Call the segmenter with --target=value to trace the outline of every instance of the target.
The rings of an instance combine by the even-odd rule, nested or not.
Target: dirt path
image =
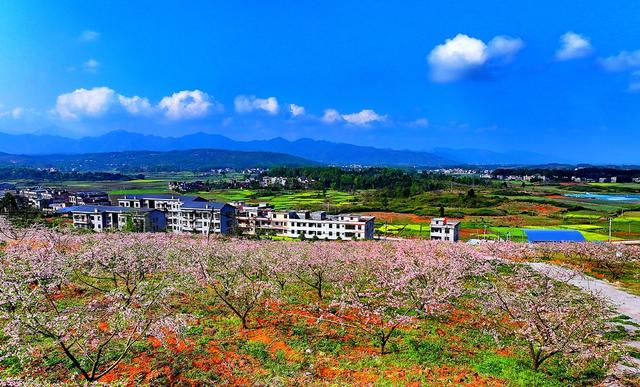
[[[630,294],[607,282],[587,276],[581,273],[568,269],[549,264],[536,262],[528,262],[527,265],[544,275],[560,280],[571,277],[569,283],[586,291],[593,292],[599,295],[612,304],[619,313],[628,316],[633,323],[640,324],[640,297]],[[620,380],[626,375],[632,375],[637,378],[640,373],[640,360],[629,357],[625,357],[612,369],[610,374],[601,385],[607,387],[621,386]],[[623,344],[636,350],[640,350],[640,341],[628,341]],[[626,330],[632,332],[640,329],[636,325],[623,324]]]
[[[553,278],[558,279],[566,278],[573,274],[573,278],[568,282],[573,285],[587,291],[595,292],[616,306],[616,310],[620,313],[630,317],[633,322],[640,325],[640,297],[630,294],[607,282],[584,275],[568,269],[549,264],[536,262],[531,262],[527,264],[535,270]]]

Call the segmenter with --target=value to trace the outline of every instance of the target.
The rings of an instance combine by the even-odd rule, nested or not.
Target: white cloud
[[[408,126],[414,128],[421,128],[426,127],[430,124],[429,123],[428,119],[424,118],[419,118],[415,120],[408,123]]]
[[[366,126],[374,122],[378,122],[385,121],[387,117],[386,115],[379,115],[374,111],[370,109],[364,109],[359,112],[348,114],[342,115],[342,118],[347,122],[354,125],[362,126]]]
[[[387,120],[387,115],[381,115],[370,109],[364,109],[358,112],[347,114],[342,114],[335,109],[325,109],[321,121],[328,124],[332,124],[338,122],[345,122],[349,124],[360,126],[369,126],[369,124],[376,122],[382,122]]]
[[[511,60],[515,54],[521,50],[524,46],[524,42],[519,38],[514,38],[507,36],[502,35],[494,37],[488,44],[487,47],[487,53],[488,59],[497,58],[501,58]]]
[[[92,30],[83,30],[79,37],[80,42],[81,41],[88,42],[97,40],[100,36],[100,33]]]
[[[606,70],[612,72],[619,72],[631,70],[635,69],[640,68],[640,50],[630,51],[621,51],[618,55],[612,56],[606,58],[602,58],[599,60],[602,67]]]
[[[560,36],[561,45],[560,49],[557,50],[555,56],[557,60],[563,61],[581,58],[588,56],[593,52],[593,48],[589,39],[579,34],[570,31]]]
[[[18,119],[22,117],[24,115],[25,109],[21,107],[15,107],[15,108],[5,111],[0,111],[0,118],[9,117],[14,119]]]
[[[328,123],[332,123],[343,120],[342,119],[342,117],[338,111],[334,109],[326,109],[321,119],[323,122]]]
[[[67,120],[77,119],[82,116],[97,117],[106,113],[118,100],[117,95],[114,90],[107,87],[96,87],[89,90],[82,88],[69,93],[62,94],[57,97],[55,111],[60,118]]]
[[[212,111],[221,111],[223,107],[220,103],[212,99],[208,94],[198,90],[184,90],[175,93],[170,96],[165,97],[159,102],[158,107],[164,113],[166,117],[175,120],[197,118],[205,116]]]
[[[90,59],[83,63],[83,67],[85,71],[90,72],[96,72],[100,65],[100,64],[101,63],[94,59]]]
[[[305,108],[302,106],[298,105],[291,103],[293,104],[289,104],[289,110],[292,116],[295,117],[300,116],[305,114]]]
[[[632,73],[632,79],[628,87],[628,91],[632,93],[635,93],[640,92],[640,71],[636,71]]]
[[[237,113],[249,113],[255,110],[262,110],[272,115],[278,114],[279,109],[279,104],[277,98],[273,97],[263,98],[257,98],[253,95],[250,96],[240,95],[235,98],[234,103],[235,109]]]
[[[142,97],[136,96],[130,97],[126,97],[122,95],[118,95],[118,101],[126,111],[133,115],[140,114],[146,114],[150,113],[153,109],[148,99]]]
[[[486,45],[482,40],[463,34],[459,34],[451,39],[446,39],[445,43],[439,45],[433,48],[429,54],[427,59],[431,69],[431,79],[437,82],[452,82],[464,78],[472,72],[480,68],[492,60],[496,60],[509,61],[523,46],[523,41],[518,38],[514,38],[506,36],[496,36]]]

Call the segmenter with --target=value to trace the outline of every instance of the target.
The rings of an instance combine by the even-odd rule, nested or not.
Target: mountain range
[[[163,137],[123,131],[115,131],[96,137],[85,137],[76,139],[53,135],[39,134],[12,134],[0,133],[0,152],[18,155],[75,154],[139,151],[171,151],[197,149],[218,149],[232,151],[269,152],[286,154],[324,164],[338,165],[405,166],[421,166],[428,167],[470,164],[485,165],[515,165],[538,164],[565,160],[551,160],[546,156],[534,153],[520,152],[501,153],[477,149],[465,149],[457,150],[445,148],[437,148],[432,151],[399,150],[332,142],[305,138],[292,141],[281,138],[267,140],[237,141],[221,135],[200,132],[180,137]]]
[[[194,171],[205,171],[218,168],[231,168],[240,169],[258,167],[291,166],[302,166],[317,165],[318,163],[288,154],[268,152],[248,152],[212,149],[193,149],[189,150],[165,151],[135,151],[71,154],[35,155],[17,155],[0,153],[0,167],[10,167],[54,168],[64,171],[101,171],[127,173],[140,172]]]

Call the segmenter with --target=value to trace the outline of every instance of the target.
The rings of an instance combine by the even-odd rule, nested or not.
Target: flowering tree
[[[385,353],[386,346],[396,329],[412,319],[406,313],[405,301],[402,289],[404,285],[402,273],[402,267],[386,253],[393,246],[380,244],[368,246],[368,249],[362,249],[363,244],[353,243],[350,247],[351,254],[342,255],[340,264],[333,266],[339,269],[335,283],[339,294],[329,306],[324,316],[328,321],[356,328],[368,335],[379,343],[381,355]]]
[[[294,275],[294,270],[296,266],[296,260],[299,256],[296,248],[290,248],[294,245],[274,242],[261,242],[265,245],[260,250],[264,257],[265,261],[271,268],[271,281],[278,287],[280,291],[283,291]]]
[[[259,242],[250,242],[236,243],[223,241],[206,244],[202,249],[202,253],[196,256],[192,272],[198,282],[207,285],[224,304],[237,316],[241,319],[243,328],[248,329],[248,316],[254,310],[268,297],[273,294],[276,289],[269,280],[272,276],[273,272],[266,255],[261,252]]]
[[[637,265],[640,261],[640,252],[636,246],[612,245],[605,245],[600,250],[591,256],[591,260],[595,263],[596,267],[608,273],[615,280],[620,279],[627,269],[633,265]]]
[[[488,288],[489,302],[494,309],[505,314],[507,318],[503,327],[507,333],[516,335],[526,343],[531,359],[531,366],[535,371],[548,359],[560,353],[567,356],[576,354],[583,357],[593,356],[598,350],[603,348],[602,334],[604,330],[604,323],[609,312],[603,300],[592,294],[581,292],[567,284],[570,278],[564,278],[561,282],[544,275],[539,275],[524,267],[514,267],[511,275],[495,275]]]
[[[292,245],[291,253],[295,260],[294,275],[299,281],[315,290],[319,299],[323,300],[323,291],[326,287],[333,279],[336,259],[342,255],[341,250],[342,246],[338,244],[334,243],[328,245],[321,242],[305,242]]]
[[[0,242],[19,241],[38,234],[42,230],[36,223],[28,227],[17,227],[5,216],[0,216]]]
[[[166,260],[163,252],[166,245],[163,237],[153,238],[131,234],[102,234],[81,240],[74,237],[59,238],[59,234],[42,232],[39,238],[8,246],[0,271],[2,318],[6,320],[5,333],[18,354],[26,355],[30,352],[34,337],[52,340],[87,381],[96,381],[115,368],[136,342],[152,331],[172,327],[167,318],[167,301],[175,283],[166,272]]]
[[[421,314],[429,315],[445,311],[452,305],[453,301],[465,292],[465,280],[473,275],[483,274],[485,266],[478,253],[465,245],[457,244],[445,244],[434,242],[408,242],[397,245],[396,258],[401,268],[400,272],[403,277],[402,291],[407,301]]]

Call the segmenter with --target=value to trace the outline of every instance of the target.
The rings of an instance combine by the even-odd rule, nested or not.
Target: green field
[[[287,191],[279,192],[275,194],[267,194],[268,191],[259,191],[247,189],[229,189],[227,190],[216,190],[209,192],[197,192],[196,194],[208,199],[213,200],[229,202],[234,201],[244,201],[253,203],[262,202],[268,202],[273,205],[276,209],[300,209],[338,211],[351,208],[359,204],[359,200],[356,195],[344,192],[332,190],[327,190],[325,194],[318,190],[313,190],[297,192]]]

